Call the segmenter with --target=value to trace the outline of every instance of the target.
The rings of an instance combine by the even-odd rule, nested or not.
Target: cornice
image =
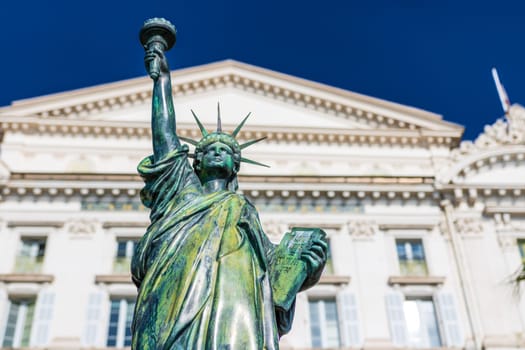
[[[479,198],[502,197],[522,197],[525,192],[525,190],[522,185],[489,184],[455,184],[443,185],[437,184],[437,189],[444,193],[457,199],[470,199],[475,200]]]
[[[242,175],[238,177],[241,185],[240,192],[252,198],[319,198],[366,199],[409,200],[436,199],[442,195],[457,202],[463,201],[474,202],[478,200],[497,198],[522,198],[525,191],[522,185],[481,184],[444,184],[435,183],[433,177],[392,177],[370,176],[270,176]],[[137,198],[143,186],[143,182],[139,175],[131,174],[72,174],[50,173],[13,173],[8,181],[0,188],[0,196],[35,197],[51,196],[82,197],[97,196]]]
[[[272,127],[253,127],[247,126],[239,134],[239,140],[249,140],[254,138],[267,137],[266,142],[291,142],[311,144],[361,144],[396,145],[418,147],[432,145],[439,145],[454,149],[459,143],[459,138],[454,132],[446,131],[413,130],[403,129],[375,129],[371,130],[351,129],[323,129]],[[66,135],[84,135],[98,137],[144,137],[151,138],[151,131],[149,123],[125,122],[117,122],[58,119],[49,120],[32,117],[21,117],[13,118],[5,117],[0,124],[0,128],[3,133],[14,132],[39,135],[43,134]],[[180,136],[198,139],[202,136],[194,125],[178,125],[177,131]]]
[[[262,198],[297,198],[362,199],[412,200],[433,199],[434,195],[433,178],[417,177],[346,177],[342,176],[326,177],[304,176],[239,176],[239,180],[242,185],[240,192],[253,199]],[[143,186],[143,182],[138,175],[123,174],[103,174],[99,175],[87,174],[19,174],[15,173],[7,184],[0,188],[0,194],[4,199],[10,196],[21,197],[89,197],[138,198],[139,193]]]

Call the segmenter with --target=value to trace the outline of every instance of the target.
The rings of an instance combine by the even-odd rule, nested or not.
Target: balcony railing
[[[399,262],[401,275],[408,276],[426,276],[428,275],[428,271],[426,263],[426,261],[422,260],[400,260]]]
[[[41,273],[42,271],[44,256],[37,257],[21,256],[16,257],[14,272],[19,273]]]
[[[131,265],[131,258],[129,257],[116,257],[114,261],[113,268],[113,273],[116,274],[128,274],[130,273]]]

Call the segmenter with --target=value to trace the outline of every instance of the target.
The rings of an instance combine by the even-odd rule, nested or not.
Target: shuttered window
[[[2,347],[29,347],[35,307],[35,299],[11,299],[9,300],[7,321],[3,331],[3,338]]]
[[[451,292],[439,291],[436,296],[436,300],[438,307],[439,318],[441,321],[443,332],[443,339],[447,346],[454,347],[463,347],[465,342],[461,325],[458,314],[454,296]]]
[[[38,295],[35,313],[35,319],[33,323],[33,330],[31,334],[31,345],[40,347],[45,346],[49,343],[50,330],[53,313],[55,297],[54,292],[48,289],[43,289]]]
[[[392,343],[397,347],[404,347],[408,344],[407,337],[407,332],[404,313],[403,307],[404,299],[404,295],[400,292],[396,291],[392,291],[386,295],[386,303],[387,313],[389,321]]]
[[[363,342],[360,325],[358,307],[355,295],[354,293],[348,290],[342,290],[337,296],[337,301],[340,311],[340,325],[342,345],[346,347],[353,347],[357,348],[361,347]]]
[[[436,348],[441,347],[444,343],[449,346],[463,346],[463,341],[462,334],[458,326],[456,310],[447,293],[443,294],[437,293],[435,301],[433,297],[405,297],[400,291],[392,291],[386,295],[386,300],[387,312],[391,331],[392,343],[397,347],[430,348]]]
[[[321,348],[328,348],[339,347],[341,343],[340,339],[337,307],[335,299],[320,299],[318,300],[310,300],[309,303],[310,327],[311,331],[312,347]]]

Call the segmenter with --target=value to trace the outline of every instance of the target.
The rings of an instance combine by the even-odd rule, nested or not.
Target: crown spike
[[[202,135],[204,137],[208,136],[209,133],[208,132],[204,126],[202,124],[193,110],[191,110],[191,112],[198,125]]]
[[[220,109],[220,104],[221,103],[217,102],[217,132],[222,132],[222,125]]]
[[[265,137],[260,137],[262,138],[252,140],[240,145],[240,148],[241,150],[246,148],[250,146],[267,138],[267,136],[263,136]]]
[[[242,162],[251,164],[265,167],[269,168],[271,167],[265,164],[261,163],[260,163],[256,161],[242,157],[240,161]]]
[[[232,136],[235,138],[240,131],[251,114],[251,112],[249,112],[246,116],[236,128],[232,133]]]
[[[181,136],[178,136],[178,138],[194,146],[197,146],[198,142],[198,141],[185,137]]]

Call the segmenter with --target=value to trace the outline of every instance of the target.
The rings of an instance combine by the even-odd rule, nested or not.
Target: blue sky
[[[481,132],[485,124],[490,124],[503,115],[490,70],[495,65],[512,102],[525,104],[525,46],[525,1],[429,1],[425,0],[353,1],[270,0],[178,1],[93,0],[89,1],[6,1],[0,7],[0,33],[2,78],[0,82],[0,106],[8,105],[15,100],[146,75],[143,66],[143,50],[138,41],[138,32],[144,20],[151,17],[167,17],[178,28],[178,42],[168,56],[172,69],[208,63],[229,58],[376,97],[424,109],[443,115],[445,119],[466,126],[465,139],[473,139]]]

